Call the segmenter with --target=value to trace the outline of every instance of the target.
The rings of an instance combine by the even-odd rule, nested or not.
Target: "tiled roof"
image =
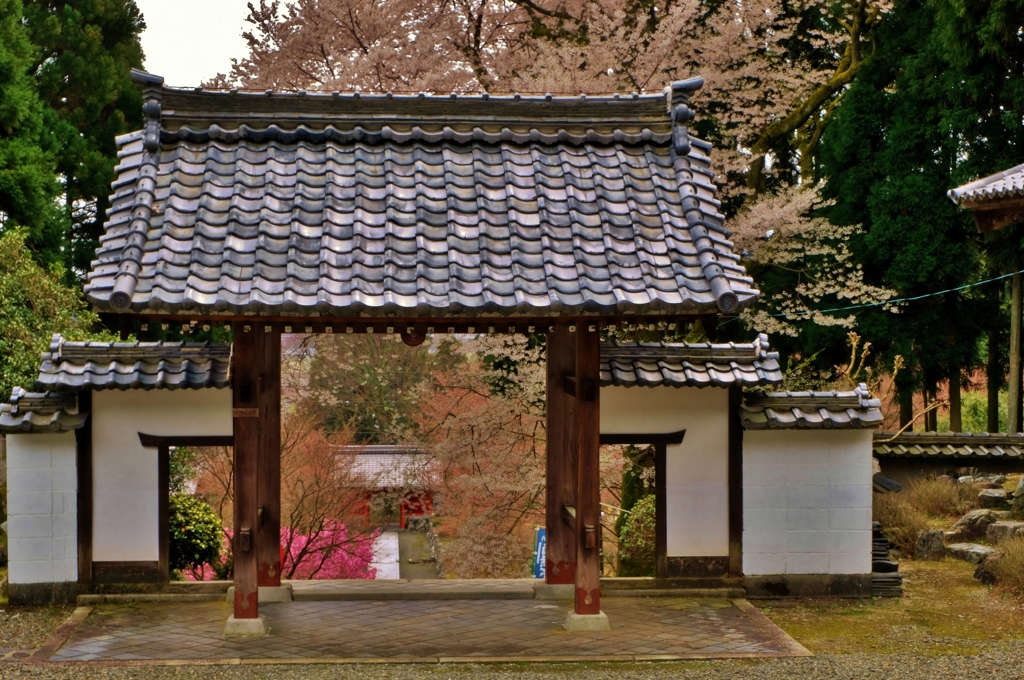
[[[43,393],[30,393],[19,387],[14,387],[9,403],[0,403],[0,433],[8,434],[38,432],[64,432],[74,430],[83,426],[89,413],[78,413],[77,397],[73,394],[51,392]]]
[[[86,285],[87,298],[100,310],[205,315],[252,313],[272,315],[464,317],[488,314],[518,316],[737,312],[758,297],[724,230],[709,160],[711,145],[688,135],[689,97],[702,83],[699,79],[675,84],[662,95],[587,97],[390,96],[185,91],[164,87],[159,77],[135,73],[144,88],[146,128],[119,138],[119,162],[104,235]]]
[[[970,207],[981,205],[1001,199],[1024,198],[1024,163],[999,173],[979,179],[949,191],[948,195],[953,202],[961,206]]]
[[[761,333],[753,343],[738,344],[686,343],[603,343],[601,349],[601,385],[606,386],[714,386],[718,387],[739,384],[745,386],[761,386],[779,384],[783,378],[778,361],[778,353],[768,351],[768,337]]]
[[[783,392],[746,396],[740,411],[742,426],[746,429],[845,429],[878,427],[882,422],[881,401],[871,396],[865,384],[861,384],[852,392]]]
[[[354,454],[350,471],[353,481],[366,487],[375,489],[420,487],[437,483],[437,476],[433,463],[434,459],[428,452],[418,447],[404,446],[371,445],[341,447],[342,451]]]
[[[1024,459],[1024,434],[984,433],[917,432],[908,431],[899,434],[883,432],[877,432],[874,436],[874,452],[875,456],[923,459],[928,458],[947,458],[994,459],[999,458]]]
[[[155,342],[114,343],[102,342],[67,342],[58,334],[53,336],[49,351],[42,354],[39,377],[36,382],[36,389],[69,392],[110,389],[140,389],[223,388],[229,386],[230,345],[217,343]]]

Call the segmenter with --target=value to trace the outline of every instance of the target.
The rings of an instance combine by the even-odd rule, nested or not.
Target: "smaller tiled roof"
[[[929,458],[968,459],[1011,459],[1024,460],[1024,433],[981,433],[921,432],[907,431],[902,433],[878,432],[874,434],[874,456],[888,458],[922,459]]]
[[[55,333],[48,351],[42,354],[39,377],[35,389],[69,392],[110,389],[176,389],[223,388],[228,386],[231,346],[225,343],[149,342],[116,343],[112,342],[68,342]]]
[[[878,427],[882,423],[881,400],[871,397],[866,385],[862,383],[855,390],[847,392],[780,392],[761,395],[748,395],[740,409],[741,422],[744,429],[758,430],[772,429],[850,429]]]
[[[968,207],[983,205],[988,202],[1001,199],[1024,198],[1024,163],[999,173],[976,180],[951,190],[947,194],[951,200],[959,206]]]
[[[754,342],[721,344],[703,343],[668,343],[662,342],[640,343],[610,342],[601,345],[601,385],[606,386],[671,386],[722,387],[738,384],[745,386],[762,386],[780,384],[783,378],[778,361],[778,353],[769,351],[767,334],[760,334]]]
[[[433,464],[433,456],[421,447],[400,445],[374,445],[362,446],[355,445],[341,447],[342,453],[355,453],[350,470],[352,481],[368,488],[378,489],[419,487],[436,484],[437,476]]]
[[[44,432],[65,432],[81,428],[89,413],[78,413],[77,395],[56,392],[30,393],[19,387],[15,387],[8,402],[0,404],[0,432],[7,434]]]

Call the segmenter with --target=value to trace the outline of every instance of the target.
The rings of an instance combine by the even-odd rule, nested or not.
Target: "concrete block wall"
[[[782,430],[778,431],[748,431],[744,433],[743,471],[744,505],[743,550],[743,571],[746,576],[773,575],[830,575],[869,574],[871,570],[871,509],[872,503],[871,430]]]
[[[18,600],[19,586],[48,586],[43,588],[20,588],[22,592],[48,592],[50,584],[73,584],[78,580],[76,439],[73,432],[46,434],[15,434],[7,436],[8,526],[9,583],[12,602]]]

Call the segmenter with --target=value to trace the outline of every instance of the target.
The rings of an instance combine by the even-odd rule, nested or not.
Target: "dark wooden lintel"
[[[77,476],[77,523],[78,559],[78,581],[82,584],[88,584],[92,582],[93,571],[92,566],[93,528],[93,467],[92,444],[92,419],[91,414],[92,392],[87,390],[78,394],[78,405],[79,413],[90,413],[83,426],[75,431],[77,458],[76,462]]]
[[[632,444],[655,445],[659,444],[670,445],[676,445],[682,443],[686,430],[682,430],[677,432],[665,433],[647,433],[625,434],[600,434],[600,441],[601,445],[628,445]]]
[[[175,447],[180,446],[185,447],[189,446],[206,447],[229,447],[233,445],[233,435],[216,436],[194,435],[152,435],[140,432],[138,435],[142,446],[149,448],[158,448],[162,446]]]

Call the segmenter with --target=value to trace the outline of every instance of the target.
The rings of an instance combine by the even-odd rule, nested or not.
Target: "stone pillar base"
[[[258,586],[258,602],[261,604],[279,602],[289,602],[293,601],[291,584],[285,584],[280,586]],[[234,586],[230,586],[226,595],[226,600],[229,604],[234,602],[234,594],[235,590]]]
[[[573,600],[575,592],[575,585],[571,583],[569,584],[551,584],[540,582],[534,585],[535,599],[542,600]]]
[[[610,631],[610,623],[604,611],[594,615],[580,615],[571,610],[567,613],[564,627],[569,632],[585,632]]]
[[[227,636],[259,636],[268,635],[269,629],[266,623],[264,615],[260,615],[255,618],[249,618],[239,619],[231,615],[227,621],[225,626],[224,633]]]

